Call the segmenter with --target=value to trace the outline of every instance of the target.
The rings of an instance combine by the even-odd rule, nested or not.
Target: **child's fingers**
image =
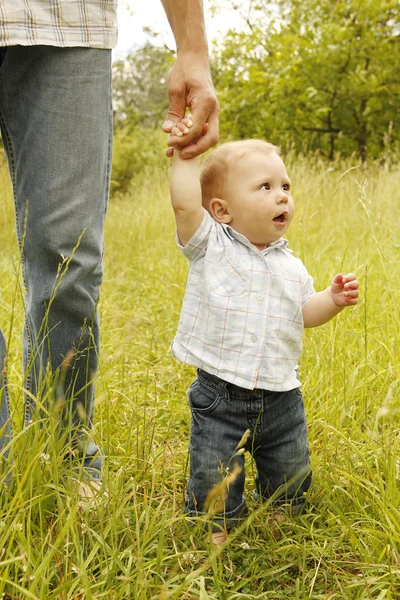
[[[355,290],[359,288],[359,284],[358,280],[354,279],[354,280],[349,281],[344,284],[344,290],[346,291],[351,290]]]
[[[345,301],[347,306],[354,306],[358,304],[358,298],[349,298],[345,297]]]
[[[351,305],[355,305],[358,303],[359,291],[358,289],[353,289],[355,290],[345,291],[343,294],[346,304]]]
[[[186,127],[190,128],[193,126],[193,122],[190,114],[187,114],[181,121],[181,123],[185,125]]]
[[[333,278],[332,283],[335,284],[339,284],[343,282],[343,275],[340,273],[339,273]]]
[[[190,117],[190,115],[184,117],[181,121],[175,124],[171,131],[171,135],[175,135],[179,137],[188,133],[189,133],[190,128],[194,125]]]
[[[181,137],[186,134],[189,133],[189,128],[185,125],[182,123],[177,123],[173,128],[171,132],[171,135]]]
[[[345,297],[357,297],[359,296],[359,292],[358,288],[356,289],[346,289],[343,293]]]

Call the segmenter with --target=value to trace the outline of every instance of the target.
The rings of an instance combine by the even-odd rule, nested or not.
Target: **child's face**
[[[286,168],[281,158],[275,153],[252,152],[234,163],[230,168],[225,197],[231,218],[229,223],[235,231],[246,236],[249,241],[259,249],[262,249],[274,241],[278,240],[288,229],[294,213],[294,203],[290,193],[290,180],[287,174]]]

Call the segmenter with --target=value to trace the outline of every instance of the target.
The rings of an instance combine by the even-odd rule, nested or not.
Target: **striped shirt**
[[[38,45],[49,45],[63,47],[113,48],[117,41],[117,0],[0,0],[0,46],[21,45],[25,46]]]
[[[261,252],[242,235],[234,231],[231,227],[218,223],[205,211],[202,223],[189,242],[183,247],[179,244],[190,265],[188,280],[178,329],[172,344],[172,352],[175,357],[184,362],[200,368],[229,382],[248,389],[264,389],[274,391],[285,391],[301,386],[295,370],[301,352],[303,329],[302,308],[315,292],[312,279],[301,261],[293,256],[287,245],[287,240],[282,238],[272,243]]]

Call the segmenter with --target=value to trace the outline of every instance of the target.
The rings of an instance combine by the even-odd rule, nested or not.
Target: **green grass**
[[[287,159],[287,166],[294,185],[296,216],[289,233],[290,247],[304,260],[318,290],[326,286],[338,271],[356,271],[361,284],[361,302],[325,326],[306,332],[300,368],[308,417],[314,478],[308,510],[301,516],[282,523],[272,522],[268,507],[256,505],[252,499],[252,465],[248,459],[246,493],[251,513],[221,554],[211,548],[200,528],[189,529],[181,513],[186,480],[189,419],[186,392],[195,370],[173,360],[168,349],[176,327],[188,269],[174,242],[174,226],[164,168],[135,182],[130,193],[110,201],[106,230],[105,276],[100,307],[103,333],[96,416],[96,437],[107,454],[105,478],[109,491],[109,501],[83,513],[60,460],[60,445],[52,433],[33,424],[27,434],[22,431],[22,388],[20,335],[23,319],[18,252],[14,236],[11,192],[4,166],[0,171],[0,234],[3,248],[0,257],[0,321],[6,336],[10,336],[9,375],[15,434],[13,453],[15,478],[0,508],[0,597],[28,599],[227,599],[400,599],[400,518],[399,513],[400,457],[400,240],[399,167],[345,170],[351,166],[330,168],[314,159]]]

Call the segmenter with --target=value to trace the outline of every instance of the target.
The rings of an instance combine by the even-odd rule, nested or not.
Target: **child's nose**
[[[281,190],[278,192],[277,199],[279,203],[287,203],[289,198],[288,193],[283,190]]]

